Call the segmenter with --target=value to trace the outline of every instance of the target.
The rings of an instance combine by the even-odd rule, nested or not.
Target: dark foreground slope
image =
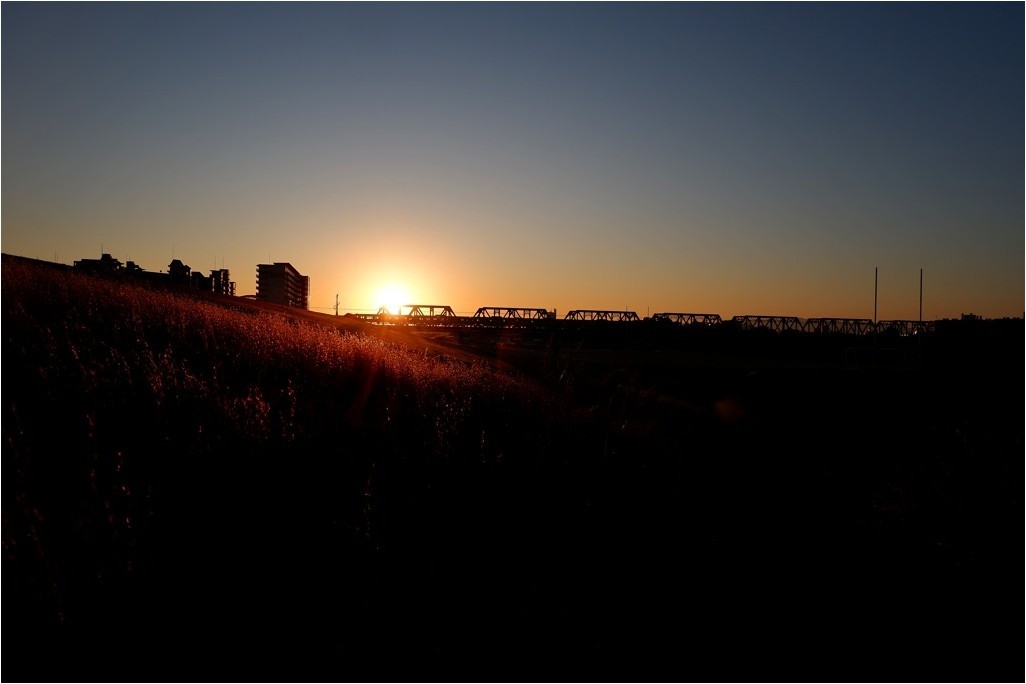
[[[59,651],[85,644],[105,666],[138,650],[176,659],[183,649],[220,654],[227,633],[265,649],[288,643],[314,650],[350,647],[349,635],[364,633],[375,642],[407,620],[409,583],[428,583],[437,539],[452,537],[446,525],[473,527],[480,512],[468,506],[464,520],[444,521],[439,510],[471,502],[484,494],[458,487],[450,501],[438,499],[463,476],[482,486],[509,461],[539,459],[546,448],[544,404],[535,389],[480,367],[446,362],[370,338],[339,333],[266,315],[249,315],[172,294],[7,262],[3,271],[4,616],[6,641]],[[413,545],[423,545],[427,555],[404,567]],[[20,658],[5,646],[4,677]],[[31,657],[25,665],[62,664]]]
[[[1015,618],[1022,579],[1022,405],[998,398],[1022,373],[995,360],[958,366],[954,379],[937,367],[913,372],[682,372],[650,361],[643,367],[579,366],[541,386],[366,338],[131,287],[4,261],[3,274],[3,679],[127,679],[312,678],[325,665],[330,679],[578,679],[802,679],[948,679],[956,667],[973,667],[963,679],[1008,679],[1006,667],[1021,668],[1021,636],[1004,623]],[[219,669],[201,670],[202,656]]]

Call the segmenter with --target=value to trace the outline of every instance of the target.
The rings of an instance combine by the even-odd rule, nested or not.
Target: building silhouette
[[[120,261],[114,258],[108,253],[102,253],[101,259],[91,259],[87,258],[79,260],[73,262],[74,267],[83,271],[102,273],[113,273],[121,270],[122,264]],[[133,261],[128,263],[133,265]]]
[[[180,259],[173,259],[168,266],[168,271],[170,278],[170,282],[174,284],[191,284],[191,268],[183,263]]]
[[[303,276],[289,262],[276,262],[272,264],[257,264],[257,300],[269,302],[297,308],[308,309],[309,283],[309,276]]]
[[[204,276],[201,271],[192,271],[190,278],[190,286],[194,289],[205,292],[212,292],[212,278],[209,276]]]
[[[235,282],[230,280],[229,269],[212,269],[210,277],[212,290],[215,294],[233,296],[235,295]]]
[[[213,269],[208,277],[198,271],[194,271],[179,259],[173,259],[169,265],[167,273],[147,271],[131,260],[124,264],[107,253],[103,253],[99,259],[88,258],[74,261],[73,265],[75,270],[105,277],[124,278],[160,285],[175,285],[226,296],[235,296],[236,283],[230,279],[229,269]]]

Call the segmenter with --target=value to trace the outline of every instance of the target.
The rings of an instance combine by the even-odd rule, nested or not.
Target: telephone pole
[[[875,267],[874,270],[874,319],[873,317],[874,324],[877,323],[877,314],[878,292],[878,267]]]
[[[922,322],[923,291],[923,270],[921,267],[920,272],[920,293],[919,300],[919,322]]]
[[[339,314],[339,295],[340,294],[336,293],[335,307],[334,308],[336,318]]]

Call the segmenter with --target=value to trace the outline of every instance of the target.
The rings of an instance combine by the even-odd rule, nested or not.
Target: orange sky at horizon
[[[152,271],[166,270],[173,254],[195,269],[228,268],[240,294],[255,293],[256,264],[283,260],[311,278],[310,308],[333,312],[337,292],[343,311],[374,312],[388,286],[404,289],[415,304],[440,304],[468,314],[483,306],[615,310],[859,318],[873,318],[874,268],[879,268],[878,319],[918,319],[920,269],[924,269],[923,318],[1024,316],[1026,168],[1021,88],[1024,8],[1021,4],[617,4],[183,4],[3,3],[3,252],[67,263],[106,252]]]

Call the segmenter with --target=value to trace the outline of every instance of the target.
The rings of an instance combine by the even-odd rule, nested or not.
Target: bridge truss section
[[[934,332],[935,326],[933,321],[895,320],[882,320],[877,323],[876,328],[877,332],[881,334],[894,334],[904,337]]]
[[[456,318],[457,316],[451,307],[447,305],[427,304],[405,304],[400,307],[400,315],[404,315],[412,318],[417,317],[440,318]],[[408,309],[407,313],[403,314],[403,309]]]
[[[871,319],[831,318],[809,318],[805,324],[805,330],[811,333],[841,335],[859,336],[871,334],[876,331],[876,326]]]
[[[586,321],[607,321],[618,322],[639,321],[640,319],[635,311],[616,310],[592,310],[582,309],[569,311],[565,316],[565,320]]]
[[[805,332],[805,327],[801,320],[797,317],[791,316],[776,316],[744,315],[742,316],[734,316],[732,320],[737,325],[740,330],[751,330],[764,329],[779,333],[784,332]]]
[[[547,320],[555,317],[555,313],[542,308],[508,307],[480,307],[472,317],[476,318],[523,319],[532,320]]]
[[[668,321],[684,326],[703,326],[718,325],[723,322],[719,314],[694,313],[661,312],[652,315],[653,320]]]

